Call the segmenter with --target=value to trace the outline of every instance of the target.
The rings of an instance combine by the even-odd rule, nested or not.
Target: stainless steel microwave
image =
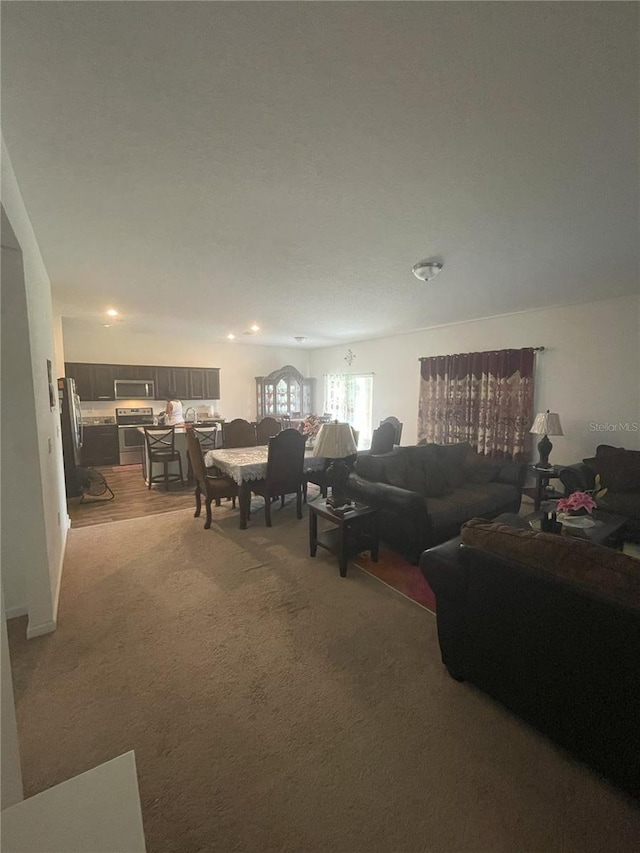
[[[155,393],[154,382],[151,380],[130,380],[116,379],[114,382],[115,399],[130,399],[134,400],[149,399],[154,399]]]

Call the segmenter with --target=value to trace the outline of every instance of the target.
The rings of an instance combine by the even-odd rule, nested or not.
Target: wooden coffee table
[[[319,546],[338,556],[340,575],[345,578],[349,558],[365,550],[370,550],[372,562],[378,562],[379,541],[376,509],[362,504],[354,504],[352,509],[341,512],[334,512],[323,500],[309,504],[309,537],[311,557],[315,557]],[[318,533],[318,517],[330,522],[334,528]]]
[[[596,509],[593,514],[594,526],[586,528],[573,527],[563,523],[562,533],[585,539],[595,543],[612,547],[620,547],[623,539],[618,535],[628,520],[627,517],[604,512]],[[526,515],[524,520],[528,522],[541,520],[543,514],[543,510]]]

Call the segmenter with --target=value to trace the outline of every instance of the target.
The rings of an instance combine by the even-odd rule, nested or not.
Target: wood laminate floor
[[[195,508],[194,486],[189,484],[171,484],[168,493],[154,485],[150,491],[144,482],[141,465],[129,465],[125,466],[108,466],[96,468],[103,475],[115,495],[113,501],[101,502],[99,498],[88,497],[68,499],[68,509],[72,528],[80,527],[133,518],[191,507]]]

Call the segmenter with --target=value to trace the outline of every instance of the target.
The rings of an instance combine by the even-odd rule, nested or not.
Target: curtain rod
[[[544,346],[541,346],[532,348],[533,353],[538,353],[546,351]],[[434,357],[438,358],[447,357],[445,356],[429,356],[427,357],[420,357],[419,360],[420,361],[426,360]],[[501,352],[499,351],[486,351],[489,352]]]

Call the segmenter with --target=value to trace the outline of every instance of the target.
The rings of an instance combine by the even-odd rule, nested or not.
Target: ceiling
[[[103,324],[106,307],[117,307],[132,331],[186,330],[205,324],[213,341],[234,331],[244,343],[289,345],[328,346],[486,316],[615,296],[638,291],[638,3],[254,3],[6,2],[2,4],[2,130],[51,280],[56,307],[72,324]],[[443,272],[427,285],[412,277],[411,266],[425,257],[443,261]],[[253,322],[262,327],[252,338],[241,337]]]

